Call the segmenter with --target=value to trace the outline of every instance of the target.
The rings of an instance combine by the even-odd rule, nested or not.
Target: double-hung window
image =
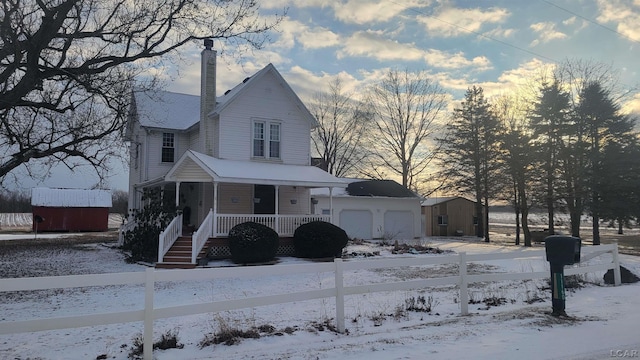
[[[174,162],[175,142],[174,133],[163,133],[162,138],[162,145],[161,160],[163,163],[168,162]]]
[[[253,121],[253,133],[252,156],[254,157],[270,159],[280,159],[281,155],[281,126],[279,122],[265,121]]]

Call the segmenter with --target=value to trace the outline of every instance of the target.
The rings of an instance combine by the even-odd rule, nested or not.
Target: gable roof
[[[139,124],[144,127],[163,128],[177,130],[186,130],[200,122],[200,96],[166,91],[158,90],[156,91],[134,92],[134,103],[137,111]],[[219,114],[267,74],[273,74],[306,119],[311,123],[312,127],[318,126],[318,122],[282,76],[277,70],[274,65],[270,63],[252,76],[246,78],[240,83],[220,96],[217,96],[215,109],[208,116]]]
[[[135,106],[138,116],[138,121],[142,127],[162,128],[177,130],[185,130],[196,124],[200,121],[200,96],[157,90],[159,91],[134,92],[134,98]]]
[[[343,190],[334,191],[332,195],[337,196],[374,197],[403,198],[418,198],[420,197],[400,184],[392,180],[373,180],[351,179],[342,179],[348,182],[348,186]],[[312,195],[317,196],[329,196],[328,190],[323,189],[312,189]]]
[[[178,160],[165,177],[165,181],[211,181],[233,183],[298,186],[313,187],[346,187],[347,185],[344,181],[316,167],[301,165],[289,165],[273,163],[220,159],[190,150]]]
[[[294,103],[302,113],[305,118],[311,123],[312,127],[317,127],[318,125],[317,119],[312,115],[308,109],[278,71],[273,64],[269,63],[268,65],[250,77],[245,78],[242,83],[229,90],[222,96],[217,98],[218,102],[215,109],[209,115],[221,114],[225,109],[250,88],[256,84],[269,73],[276,77],[277,82],[282,86]]]

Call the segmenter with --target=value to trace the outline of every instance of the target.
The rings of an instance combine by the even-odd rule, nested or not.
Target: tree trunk
[[[623,235],[623,221],[620,219],[618,219],[618,233],[619,235]]]

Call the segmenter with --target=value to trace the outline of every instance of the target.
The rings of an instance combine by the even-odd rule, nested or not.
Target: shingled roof
[[[418,197],[416,194],[393,180],[367,180],[365,181],[360,181],[352,182],[347,186],[346,190],[349,195],[354,196],[388,197],[401,198],[409,198]]]

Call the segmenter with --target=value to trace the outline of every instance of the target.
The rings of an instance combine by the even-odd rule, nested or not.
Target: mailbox
[[[547,261],[552,264],[563,265],[570,265],[580,262],[581,252],[581,240],[580,238],[563,235],[553,235],[545,238],[545,245]]]
[[[551,276],[552,304],[553,311],[551,315],[558,316],[567,316],[565,309],[564,268],[565,265],[572,265],[580,262],[581,238],[561,235],[553,235],[545,238],[545,243],[546,257],[550,264]]]

